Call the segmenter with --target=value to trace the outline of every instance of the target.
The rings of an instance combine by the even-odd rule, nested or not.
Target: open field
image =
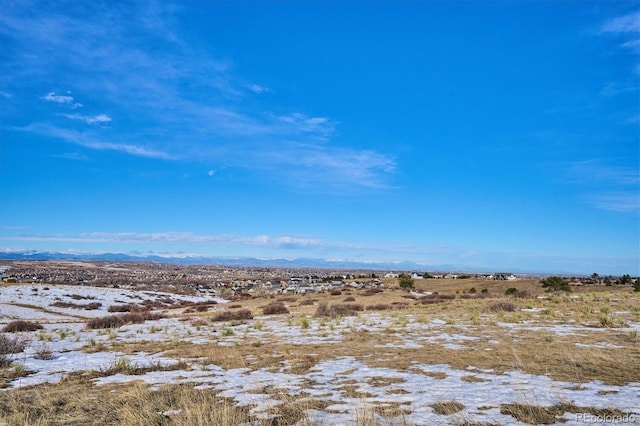
[[[412,293],[394,287],[390,279],[383,291],[346,289],[337,294],[284,295],[229,302],[208,297],[85,286],[12,284],[0,286],[0,328],[21,319],[31,321],[42,327],[33,331],[4,332],[2,336],[24,342],[24,350],[7,356],[0,374],[0,424],[79,425],[89,424],[170,425],[214,424],[301,425],[441,425],[583,424],[607,417],[640,423],[640,295],[627,287],[576,287],[573,293],[545,294],[537,281],[418,280]],[[528,293],[523,297],[503,296],[509,286]],[[120,314],[120,323],[106,320]]]

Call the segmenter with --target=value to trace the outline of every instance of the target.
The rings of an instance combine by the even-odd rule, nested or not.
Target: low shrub
[[[520,308],[516,304],[509,302],[503,301],[499,301],[501,302],[496,302],[488,306],[489,310],[496,312],[499,311],[512,312]]]
[[[0,367],[5,367],[10,365],[12,361],[11,356],[17,353],[23,352],[26,346],[25,341],[17,338],[11,338],[4,335],[0,335]]]
[[[217,313],[210,319],[214,322],[228,321],[237,320],[248,320],[253,319],[253,315],[249,309],[240,309],[235,311],[225,310]]]
[[[304,299],[300,301],[299,306],[307,306],[314,305],[315,302],[317,302],[317,299]]]
[[[93,302],[86,304],[79,304],[68,302],[56,301],[49,306],[64,308],[80,309],[89,310],[94,310],[98,309],[103,305],[99,302]]]
[[[43,328],[41,325],[33,322],[21,320],[17,320],[9,323],[2,329],[2,332],[6,332],[11,333],[18,332],[35,331]]]
[[[503,293],[508,296],[512,295],[516,295],[518,293],[518,289],[516,288],[513,287],[509,288]]]
[[[364,296],[370,296],[383,292],[383,290],[378,288],[367,288],[363,293]]]
[[[65,294],[66,297],[69,297],[74,300],[82,300],[91,299],[95,299],[95,297],[91,296],[84,296],[76,294]]]
[[[347,297],[342,301],[345,302],[355,302],[356,300],[353,296],[349,296]]]
[[[342,294],[341,290],[331,290],[330,293],[330,295],[335,296],[342,295]]]
[[[370,305],[366,307],[367,312],[368,311],[377,310],[387,310],[392,309],[392,306],[388,304],[377,304],[373,305]]]
[[[38,349],[34,355],[34,358],[41,360],[50,360],[54,358],[53,353],[50,349],[44,347],[39,349]]]
[[[327,317],[334,318],[338,316],[347,316],[356,315],[357,312],[365,310],[362,305],[353,303],[335,304],[328,307],[326,303],[321,303],[316,310],[315,315],[317,317]]]
[[[434,293],[429,295],[425,295],[418,298],[418,304],[433,304],[440,303],[451,300],[455,299],[456,296],[452,294],[450,295],[444,294]]]
[[[116,305],[112,305],[108,307],[108,312],[115,313],[134,312],[138,312],[146,309],[139,306],[135,304],[131,304]]]
[[[288,314],[289,312],[288,308],[282,302],[278,301],[276,302],[271,303],[263,308],[263,315],[267,315]]]
[[[161,314],[157,313],[152,313],[149,311],[141,311],[139,312],[133,312],[116,315],[113,315],[95,318],[90,320],[86,323],[87,328],[92,329],[115,328],[128,324],[141,323],[150,320],[156,320],[165,317]]]

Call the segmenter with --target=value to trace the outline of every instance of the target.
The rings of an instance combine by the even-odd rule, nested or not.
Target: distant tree
[[[634,284],[634,292],[640,292],[640,278],[638,277],[636,277]]]
[[[559,291],[572,292],[571,288],[568,282],[564,279],[560,277],[556,276],[552,276],[547,278],[540,281],[543,288],[547,288],[547,291]]]
[[[632,280],[630,275],[629,274],[625,274],[619,279],[618,284],[623,285],[628,285],[632,283]]]
[[[414,287],[414,282],[413,280],[409,274],[404,273],[399,276],[399,287],[409,289]]]
[[[608,276],[606,276],[603,281],[606,286],[611,286],[612,284],[611,278]]]
[[[595,284],[598,284],[599,282],[599,276],[598,274],[594,272],[591,277]]]

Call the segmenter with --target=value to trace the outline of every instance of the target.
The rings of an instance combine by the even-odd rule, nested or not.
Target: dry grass
[[[438,402],[432,405],[431,406],[437,414],[442,415],[449,415],[454,414],[464,409],[464,405],[458,402],[454,401],[444,401],[442,402]]]
[[[69,379],[57,385],[48,386],[46,391],[40,388],[24,389],[0,393],[0,421],[9,424],[29,424],[47,426],[79,426],[88,424],[141,426],[152,425],[212,425],[225,426],[249,423],[252,419],[247,410],[236,407],[228,400],[217,397],[212,392],[205,390],[195,390],[192,385],[172,385],[163,387],[157,391],[150,391],[146,385],[138,383],[126,385],[96,387],[87,378]]]
[[[502,404],[500,413],[510,415],[521,422],[534,425],[545,424],[552,424],[563,421],[561,417],[564,413],[588,413],[595,416],[622,416],[626,414],[619,410],[615,409],[598,409],[587,407],[582,407],[569,403],[561,403],[551,406],[532,405],[517,403],[511,404]]]

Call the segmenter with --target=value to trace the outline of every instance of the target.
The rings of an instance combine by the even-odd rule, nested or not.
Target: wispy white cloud
[[[171,154],[157,149],[144,146],[127,143],[123,143],[107,142],[100,140],[100,136],[93,135],[72,130],[60,128],[44,124],[34,124],[21,128],[16,128],[16,130],[26,131],[40,134],[56,138],[87,148],[103,151],[111,151],[120,152],[136,156],[168,160],[173,160],[174,158]]]
[[[285,185],[299,185],[301,175],[307,190],[343,187],[351,191],[388,187],[395,168],[395,158],[385,153],[348,147],[351,141],[340,140],[336,131],[337,121],[326,115],[311,115],[302,111],[274,104],[273,109],[259,108],[252,102],[244,101],[247,93],[274,93],[270,88],[249,81],[234,69],[234,64],[186,38],[178,20],[179,9],[167,3],[154,3],[153,7],[139,3],[95,2],[78,7],[66,8],[45,5],[34,14],[33,8],[16,3],[6,6],[0,27],[3,36],[15,44],[15,55],[7,58],[17,72],[3,77],[9,89],[13,83],[17,87],[26,79],[56,83],[72,88],[84,104],[96,103],[121,116],[137,117],[137,125],[110,129],[109,142],[90,128],[63,135],[61,131],[67,124],[58,121],[56,132],[66,140],[92,149],[111,150],[133,155],[185,161],[222,163],[237,169],[260,173]],[[65,118],[93,124],[106,124],[112,115],[65,114]],[[70,95],[50,92],[42,99],[72,107],[81,105]],[[359,170],[352,165],[360,158],[374,160]],[[145,48],[159,43],[163,46],[162,50]]]
[[[56,103],[72,103],[74,99],[72,96],[66,95],[56,95],[55,92],[50,92],[46,95],[41,97],[43,100]]]
[[[63,153],[65,154],[58,155],[55,157],[59,158],[77,161],[85,161],[89,160],[89,157],[83,154],[79,153]]]
[[[640,33],[640,12],[632,12],[632,13],[607,20],[601,27],[601,32],[606,33]]]
[[[77,114],[61,114],[65,117],[74,120],[78,120],[86,122],[88,124],[104,123],[108,123],[112,121],[111,117],[105,114],[100,114],[93,116],[89,116]]]
[[[624,166],[614,166],[606,164],[601,160],[594,159],[568,163],[564,163],[565,173],[571,183],[599,184],[603,184],[621,186],[636,186],[640,185],[640,170],[636,168]]]
[[[599,34],[607,34],[626,38],[628,39],[617,46],[626,49],[636,54],[640,52],[640,11],[636,11],[628,14],[607,20],[600,28]]]
[[[566,182],[583,188],[588,194],[583,195],[582,199],[587,203],[598,209],[623,213],[634,212],[640,212],[640,169],[636,167],[611,165],[601,160],[588,160],[563,164],[563,172]]]
[[[294,131],[310,133],[317,133],[323,135],[328,135],[334,132],[335,128],[335,124],[329,119],[325,117],[309,117],[302,113],[298,112],[283,116],[277,116],[276,119],[291,126]]]
[[[270,88],[266,87],[253,83],[252,83],[248,85],[248,89],[257,94],[269,93],[273,93],[274,92]]]
[[[640,192],[636,191],[631,191],[624,193],[602,194],[595,194],[587,197],[588,202],[597,208],[610,211],[626,213],[631,212],[640,213]]]

